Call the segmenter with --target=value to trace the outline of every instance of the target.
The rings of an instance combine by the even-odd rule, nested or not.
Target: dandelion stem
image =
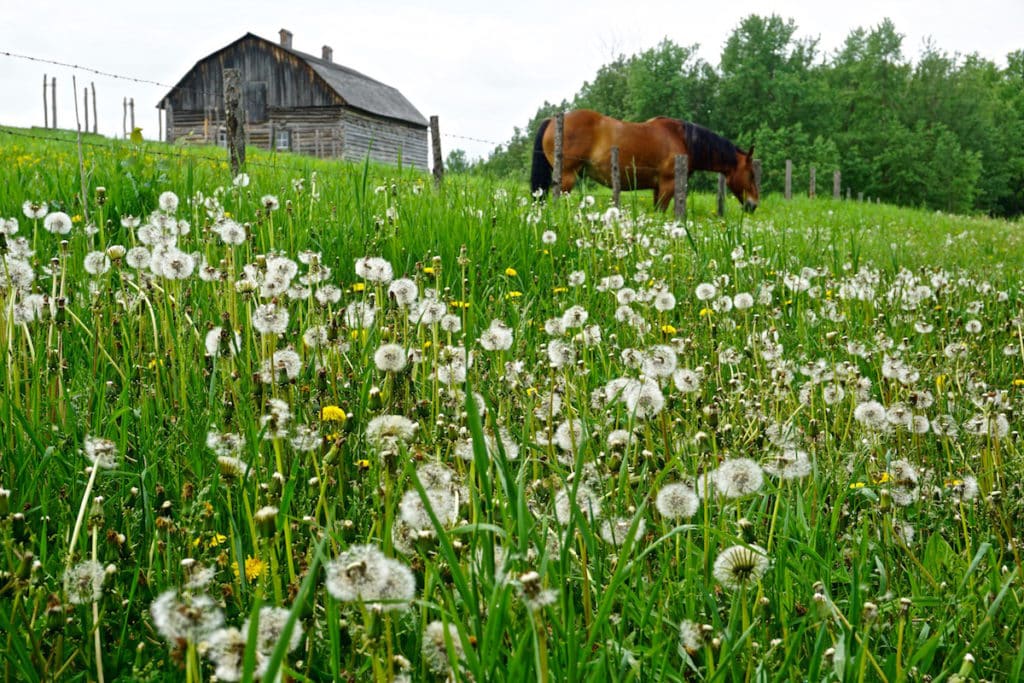
[[[75,546],[82,527],[91,493],[93,487],[95,482],[99,466],[94,464],[91,469],[90,475],[84,492],[79,510],[68,547],[66,562],[66,568],[71,566]]]
[[[98,601],[93,599],[92,604],[93,624],[97,678],[98,683],[105,683],[102,655],[103,651],[100,625],[99,608]],[[98,530],[95,525],[92,529],[92,557],[93,561],[98,561]]]

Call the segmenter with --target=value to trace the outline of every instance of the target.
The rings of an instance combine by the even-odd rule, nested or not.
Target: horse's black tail
[[[551,120],[546,118],[541,124],[536,135],[534,145],[531,172],[531,191],[536,195],[540,189],[541,194],[546,194],[552,184],[553,170],[543,151],[543,136]]]

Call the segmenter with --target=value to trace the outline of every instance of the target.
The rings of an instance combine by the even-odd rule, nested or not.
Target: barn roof
[[[367,113],[426,127],[428,123],[426,119],[399,90],[345,66],[284,46],[251,33],[247,33],[241,38],[201,59],[197,64],[247,39],[254,39],[262,42],[273,48],[293,55],[304,62],[349,106]],[[164,108],[170,93],[157,104],[158,108]],[[185,75],[174,88],[180,88],[189,75]]]

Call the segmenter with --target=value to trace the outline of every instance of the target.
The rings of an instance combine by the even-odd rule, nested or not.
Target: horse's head
[[[745,211],[752,212],[756,209],[759,203],[759,194],[755,174],[753,155],[754,149],[752,145],[748,152],[744,152],[738,149],[736,154],[737,160],[735,168],[726,175],[726,184],[742,205]]]

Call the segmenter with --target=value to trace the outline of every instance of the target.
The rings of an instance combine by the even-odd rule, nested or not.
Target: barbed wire
[[[501,142],[474,137],[463,135],[442,132],[440,136],[444,137],[474,142],[491,145],[495,147],[505,145],[509,141]]]
[[[174,89],[175,86],[152,80],[113,73],[77,64],[70,63],[0,50],[0,56],[10,57],[38,63],[60,66],[115,79],[150,85],[154,85],[162,87]]]

